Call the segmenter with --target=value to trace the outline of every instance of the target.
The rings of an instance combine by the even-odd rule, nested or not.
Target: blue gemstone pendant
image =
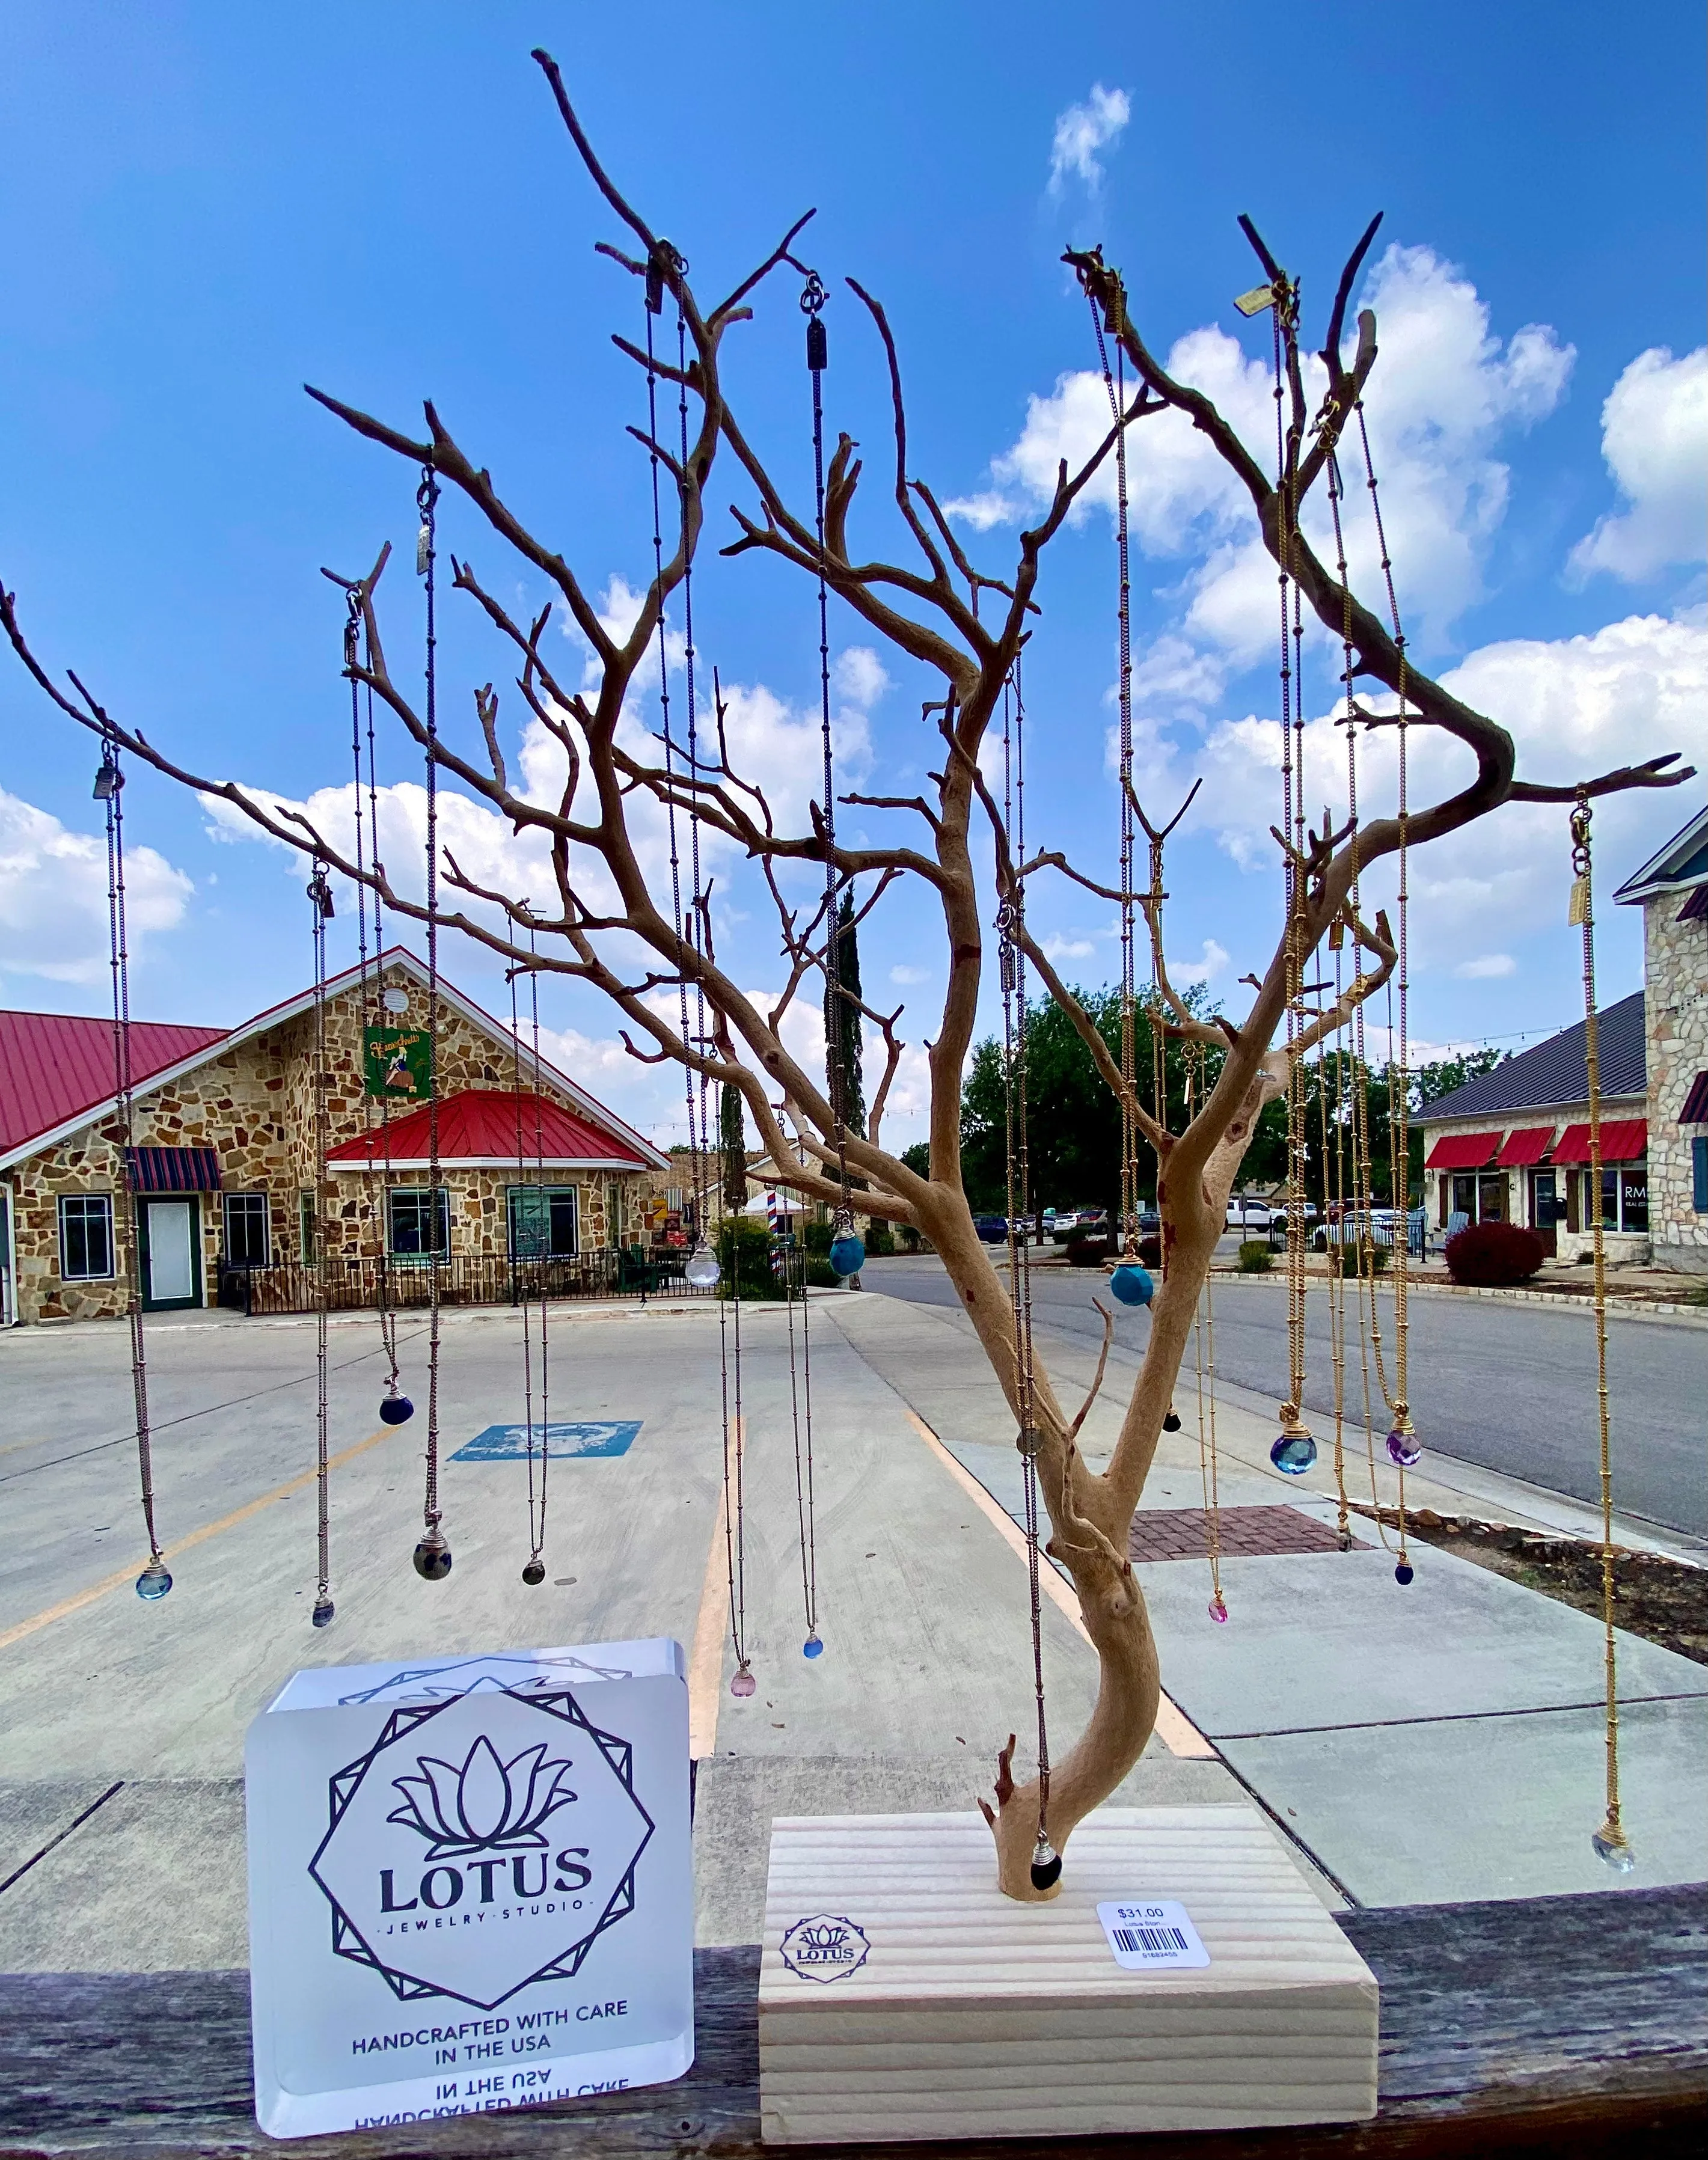
[[[1415,1580],[1415,1571],[1408,1561],[1402,1560],[1395,1565],[1394,1577],[1397,1583],[1403,1586],[1408,1586]]]
[[[443,1536],[435,1529],[428,1533],[418,1541],[413,1555],[415,1570],[425,1581],[443,1581],[451,1571],[453,1562],[451,1551]]]
[[[138,1597],[147,1602],[154,1602],[164,1597],[173,1587],[173,1577],[158,1555],[151,1558],[138,1578],[135,1587]]]
[[[335,1605],[330,1596],[317,1599],[312,1612],[312,1624],[317,1629],[324,1628],[330,1624],[335,1616]]]
[[[828,1255],[831,1266],[838,1276],[846,1278],[859,1273],[864,1265],[866,1256],[864,1243],[858,1235],[849,1233],[837,1237],[832,1242]]]
[[[803,1644],[802,1655],[808,1659],[817,1659],[823,1654],[824,1645],[815,1632],[808,1637]]]
[[[397,1426],[407,1422],[413,1415],[413,1403],[406,1396],[397,1394],[384,1399],[380,1406],[379,1414],[382,1422],[389,1426]]]
[[[1269,1451],[1272,1463],[1285,1474],[1299,1477],[1309,1471],[1316,1462],[1317,1451],[1314,1440],[1309,1433],[1301,1431],[1282,1431]]]
[[[1155,1289],[1153,1280],[1146,1269],[1136,1262],[1124,1262],[1114,1268],[1110,1279],[1110,1290],[1116,1299],[1128,1306],[1147,1306],[1152,1302]]]

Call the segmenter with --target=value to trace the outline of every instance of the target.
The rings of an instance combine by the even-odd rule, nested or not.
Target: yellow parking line
[[[698,1760],[714,1754],[721,1693],[724,1646],[728,1621],[728,1488],[721,1485],[706,1565],[688,1673],[691,1758]],[[744,1419],[734,1420],[734,1436],[738,1465],[744,1442]]]
[[[113,1591],[133,1583],[142,1564],[139,1560],[0,1633],[1,1651],[60,1619],[86,1607]],[[162,1550],[168,1561],[245,1521],[267,1508],[314,1483],[319,1471],[311,1470],[236,1509],[219,1520],[198,1529]],[[329,1469],[337,1469],[402,1428],[385,1428],[330,1459]]]
[[[1024,1560],[1029,1556],[1025,1537],[1010,1514],[945,1446],[930,1426],[911,1409],[905,1407],[905,1414],[917,1433],[1009,1546]],[[1155,1731],[1176,1757],[1213,1759],[1217,1752],[1165,1694],[1160,1695]],[[1057,1607],[1083,1640],[1090,1643],[1075,1594],[1051,1562],[1041,1560],[1039,1576],[1041,1591]]]

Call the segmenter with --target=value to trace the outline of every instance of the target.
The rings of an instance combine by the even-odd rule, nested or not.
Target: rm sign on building
[[[297,1675],[250,1728],[247,1753],[255,2090],[262,2128],[283,2137],[495,2111],[676,2079],[693,2063],[693,1919],[686,1688],[679,1646],[658,1640],[419,1663],[322,1669]]]

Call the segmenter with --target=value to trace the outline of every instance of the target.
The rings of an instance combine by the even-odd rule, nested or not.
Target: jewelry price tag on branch
[[[1158,1898],[1100,1902],[1096,1910],[1116,1963],[1123,1970],[1144,1971],[1206,1968],[1211,1960],[1184,1905],[1177,1901]]]

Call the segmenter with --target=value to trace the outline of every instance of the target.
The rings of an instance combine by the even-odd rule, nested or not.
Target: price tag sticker
[[[1144,1971],[1206,1968],[1211,1960],[1183,1903],[1159,1898],[1098,1903],[1097,1912],[1116,1963],[1123,1970]]]

